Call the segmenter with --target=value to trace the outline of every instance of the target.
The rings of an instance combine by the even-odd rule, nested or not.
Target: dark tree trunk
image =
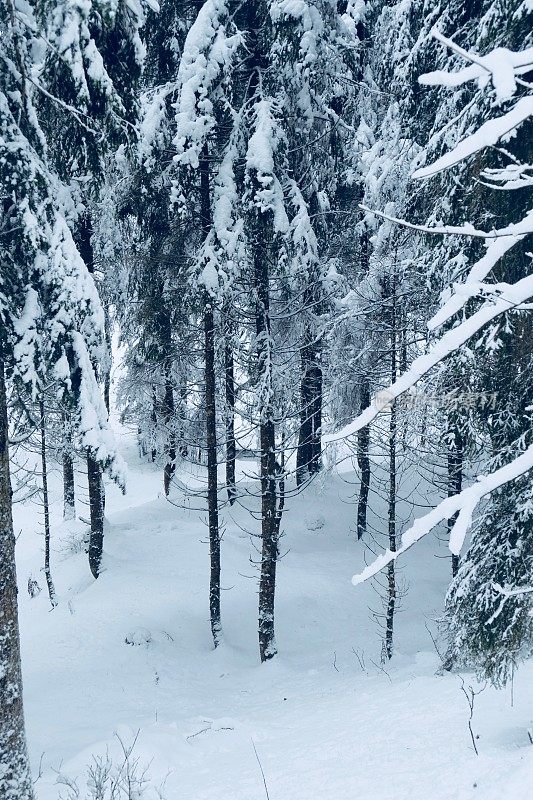
[[[303,347],[301,357],[301,369],[302,375],[300,385],[300,422],[298,442],[296,457],[296,478],[297,486],[301,486],[306,481],[308,477],[311,460],[312,443],[312,417],[311,408],[312,404],[307,367],[307,359]]]
[[[277,556],[279,559],[279,541],[282,517],[285,504],[285,453],[286,443],[285,436],[283,435],[280,447],[279,460],[279,464],[277,468],[277,501],[275,511],[275,530],[277,542]]]
[[[87,465],[89,500],[91,528],[89,546],[89,565],[94,578],[98,577],[103,549],[105,496],[102,474],[100,465],[88,450],[87,455]],[[90,274],[94,274],[94,253],[92,241],[93,228],[90,212],[86,212],[80,219],[77,230],[76,243],[79,252]],[[92,364],[96,375],[98,375],[98,364]]]
[[[456,426],[450,426],[450,430],[453,438],[449,445],[448,456],[448,497],[454,496],[462,491],[463,472],[463,443],[461,435]],[[459,567],[459,555],[452,554],[452,576],[456,577]],[[448,534],[449,536],[458,516],[458,511],[447,522]]]
[[[300,354],[300,426],[297,452],[296,477],[299,487],[309,477],[315,474],[321,469],[322,463],[321,429],[322,421],[322,385],[323,381],[322,370],[322,361],[323,341],[319,333],[320,317],[323,311],[323,288],[318,270],[313,269],[307,277],[308,283],[304,292],[303,302],[304,323],[303,338]],[[318,230],[320,226],[320,208],[316,191],[310,196],[310,210],[316,221],[318,240],[322,238]]]
[[[225,388],[226,410],[226,483],[228,498],[230,505],[234,504],[236,497],[236,451],[235,428],[235,388],[234,365],[233,350],[227,334],[225,345]]]
[[[44,570],[48,589],[49,597],[52,607],[57,605],[56,595],[51,573],[50,558],[50,540],[51,536],[50,525],[48,483],[46,444],[46,422],[44,401],[41,400],[39,404],[40,414],[41,454],[42,483],[43,499],[44,523],[44,540],[45,544],[44,553]]]
[[[3,360],[0,354],[0,797],[4,800],[33,800],[34,795],[28,760],[24,722],[17,599],[17,586],[15,560],[15,542],[12,517],[12,502],[9,467],[7,402]]]
[[[91,525],[89,545],[89,563],[91,571],[95,579],[98,578],[103,550],[104,530],[104,518],[103,485],[101,466],[91,453],[87,453],[87,466],[90,518]]]
[[[358,432],[357,441],[357,460],[360,471],[360,484],[357,511],[357,537],[359,541],[366,533],[367,523],[367,518],[368,500],[371,476],[370,465],[370,426],[367,425]],[[363,378],[360,391],[360,413],[370,405],[370,384],[368,378]]]
[[[179,453],[182,458],[187,458],[189,451],[189,447],[186,440],[187,430],[186,431],[187,417],[187,394],[188,394],[186,377],[184,377],[182,381],[179,394],[180,398],[179,415],[180,426],[179,431]]]
[[[214,350],[214,322],[212,306],[207,297],[204,312],[205,356],[205,400],[206,424],[207,478],[208,484],[207,489],[208,519],[210,550],[210,615],[213,640],[215,648],[220,643],[221,633],[220,584],[221,565],[220,560],[220,543],[218,513],[218,500],[217,449],[215,391]]]
[[[393,401],[390,412],[389,431],[389,491],[388,514],[388,527],[389,549],[393,552],[397,550],[396,533],[396,447],[397,425],[397,407]],[[394,619],[397,593],[396,585],[395,562],[391,561],[388,566],[387,574],[388,591],[386,615],[386,629],[385,648],[387,659],[392,658],[393,650]],[[396,274],[395,272],[392,279],[391,296],[391,313],[390,318],[391,336],[391,385],[396,380],[397,372],[397,324],[396,293],[397,289]]]
[[[273,657],[277,651],[275,640],[274,617],[276,570],[278,554],[278,532],[281,519],[276,500],[276,479],[277,475],[275,429],[273,401],[273,382],[271,352],[270,301],[268,251],[269,220],[264,219],[265,215],[258,214],[256,219],[257,233],[254,251],[254,272],[256,296],[256,324],[258,379],[262,385],[259,413],[260,419],[260,462],[262,538],[261,569],[259,593],[259,644],[261,661],[265,661]]]
[[[151,413],[152,431],[152,437],[151,460],[153,464],[156,459],[157,455],[157,451],[155,446],[157,431],[157,393],[156,388],[154,385],[152,388],[152,409]]]
[[[112,340],[111,331],[111,322],[109,314],[109,310],[106,305],[105,310],[105,338],[107,349],[107,354],[108,358],[105,369],[104,376],[104,402],[109,416],[110,410],[111,373]]]
[[[312,405],[311,409],[312,417],[312,431],[310,468],[311,474],[316,474],[322,467],[322,443],[321,436],[323,395],[322,397],[323,379],[321,364],[322,352],[322,341],[317,346],[314,354],[315,362],[312,371]]]
[[[388,522],[389,550],[396,552],[396,411],[393,404],[390,414],[389,443],[389,489]],[[396,587],[395,562],[391,561],[388,566],[388,591],[386,621],[386,654],[388,659],[392,658],[393,648],[394,619],[396,602]]]
[[[221,565],[220,560],[220,539],[218,513],[217,435],[216,424],[215,342],[214,337],[214,317],[213,298],[207,289],[204,293],[204,341],[206,440],[207,462],[207,494],[210,553],[210,615],[212,635],[215,648],[220,644],[221,632],[220,584]],[[202,232],[206,238],[211,228],[211,205],[209,171],[209,156],[207,143],[203,149],[199,166],[200,177]]]
[[[300,425],[297,451],[296,476],[298,486],[302,485],[308,477],[319,471],[321,467],[321,436],[320,432],[322,411],[322,370],[320,364],[322,344],[312,341],[302,347],[301,354],[300,411]],[[310,339],[313,331],[307,330],[306,337]]]
[[[174,427],[175,408],[174,395],[169,360],[167,362],[165,380],[165,390],[163,404],[163,413],[165,425],[167,429],[167,437],[166,460],[164,468],[164,491],[166,496],[169,496],[171,482],[176,468],[176,439]]]
[[[275,637],[275,593],[278,552],[278,533],[281,522],[282,504],[277,505],[276,490],[278,472],[276,461],[276,435],[273,396],[272,352],[270,306],[270,260],[272,253],[273,213],[255,207],[250,213],[249,224],[253,243],[253,287],[255,298],[256,358],[257,381],[260,387],[258,414],[259,421],[261,511],[261,563],[259,587],[258,630],[260,657],[262,662],[273,658],[277,652]],[[262,23],[260,4],[247,3],[250,59],[249,97],[253,103],[260,95],[260,77],[263,66],[267,61],[259,34]],[[257,188],[263,188],[257,181]]]
[[[65,520],[74,520],[76,515],[75,502],[75,487],[74,464],[72,448],[72,437],[71,433],[70,422],[67,415],[63,415],[63,442],[62,455],[63,477],[63,516]]]

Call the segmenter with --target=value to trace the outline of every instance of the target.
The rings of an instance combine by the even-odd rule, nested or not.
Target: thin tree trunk
[[[90,516],[91,525],[89,545],[89,563],[91,571],[95,579],[99,576],[102,555],[103,551],[104,527],[103,482],[101,468],[97,460],[96,460],[89,451],[87,455],[87,467],[89,498]]]
[[[66,520],[74,520],[76,515],[75,502],[75,487],[74,462],[72,452],[72,439],[70,426],[70,422],[66,413],[63,417],[63,440],[62,455],[63,477],[63,518]]]
[[[303,347],[301,353],[300,410],[300,421],[298,443],[296,457],[296,477],[297,487],[304,484],[310,472],[310,467],[312,456],[312,396],[308,371],[309,363],[308,347]]]
[[[107,356],[104,377],[104,389],[103,393],[104,397],[104,402],[109,416],[110,410],[111,373],[112,344],[111,323],[108,308],[106,304],[104,312],[105,316],[104,321],[105,339],[107,351]]]
[[[389,549],[394,553],[397,547],[396,538],[396,451],[397,417],[396,403],[393,403],[390,410],[389,433],[389,491],[388,514],[388,527]],[[393,653],[394,618],[397,592],[396,586],[395,564],[393,560],[388,566],[387,575],[388,590],[386,620],[386,630],[385,649],[387,658],[391,660]],[[392,281],[391,306],[391,384],[396,380],[397,366],[396,337],[397,333],[396,296],[396,274],[394,273]]]
[[[236,451],[235,428],[235,385],[233,352],[231,344],[226,338],[225,349],[225,387],[226,409],[226,483],[228,498],[230,505],[234,504],[236,497]]]
[[[157,393],[156,388],[154,385],[152,388],[152,401],[151,420],[152,424],[151,439],[152,439],[151,444],[152,444],[151,451],[151,460],[153,464],[156,460],[157,454],[156,445],[155,447],[157,432]]]
[[[322,296],[323,292],[321,280],[317,270],[313,269],[307,277],[308,283],[304,292],[304,313],[305,317],[302,347],[300,352],[301,366],[300,393],[300,427],[297,454],[297,485],[301,485],[310,476],[314,475],[321,469],[322,463],[321,429],[322,421],[322,394],[323,378],[321,365],[322,361],[323,341],[318,332],[319,324],[318,320],[323,310]],[[310,199],[310,210],[320,227],[320,209],[317,193],[313,192]]]
[[[186,440],[187,430],[186,432],[187,414],[187,382],[186,377],[183,377],[179,393],[180,400],[179,421],[180,419],[179,438],[179,453],[182,458],[187,458],[189,451],[189,447]]]
[[[463,474],[463,445],[462,438],[457,428],[458,427],[452,426],[453,440],[450,444],[450,448],[448,452],[448,498],[461,492],[462,488]],[[452,554],[452,577],[456,577],[459,567],[459,555]],[[458,511],[446,522],[449,536],[458,516]]]
[[[98,577],[103,548],[105,496],[101,467],[88,450],[87,455],[87,467],[91,529],[89,547],[89,563],[91,571],[94,577]],[[90,212],[86,211],[79,221],[76,239],[76,246],[90,274],[94,275],[94,254],[92,240],[93,229]],[[97,376],[97,364],[93,364]]]
[[[213,299],[209,291],[204,290],[204,340],[206,439],[207,461],[207,496],[210,551],[210,591],[209,595],[211,628],[215,649],[220,642],[221,634],[220,581],[221,566],[220,559],[220,541],[218,511],[217,437],[216,424],[216,396],[214,319]],[[202,231],[205,239],[211,227],[211,203],[209,179],[209,156],[207,143],[203,149],[199,166],[200,176]]]
[[[48,485],[47,460],[46,451],[46,423],[44,402],[42,399],[39,404],[40,413],[41,453],[42,485],[43,497],[45,550],[44,557],[44,570],[48,589],[49,597],[52,607],[57,605],[56,595],[51,573],[50,558],[50,540],[51,536],[50,523]]]
[[[370,426],[367,425],[358,432],[357,441],[357,460],[360,471],[360,484],[357,511],[357,537],[359,541],[366,533],[367,525],[367,520],[368,500],[371,476],[369,451],[370,443]],[[370,386],[368,378],[364,377],[362,381],[360,393],[360,411],[362,412],[370,403]]]
[[[269,276],[267,242],[267,221],[260,214],[257,219],[258,234],[254,251],[254,265],[256,296],[256,323],[258,375],[262,386],[260,406],[260,452],[261,508],[262,538],[261,569],[259,592],[259,643],[261,662],[267,661],[276,654],[274,618],[276,570],[278,554],[278,532],[281,519],[276,500],[276,448],[273,397],[273,384],[271,351],[270,307]]]
[[[314,474],[320,470],[321,466],[322,382],[322,371],[320,366],[321,348],[321,342],[311,341],[301,349],[300,410],[300,423],[297,453],[296,473],[297,485],[301,486],[309,476]],[[311,339],[313,331],[307,331],[306,336]]]
[[[165,380],[165,391],[163,405],[163,411],[165,424],[168,432],[167,438],[166,461],[164,468],[164,491],[166,496],[169,496],[171,482],[176,468],[176,439],[174,427],[175,405],[172,381],[169,363],[167,361]]]
[[[285,454],[286,442],[285,435],[283,432],[280,448],[279,463],[277,479],[277,501],[275,513],[276,536],[278,545],[277,550],[278,550],[277,555],[279,559],[279,541],[282,517],[285,504],[285,467],[286,463]]]
[[[322,409],[323,399],[322,395],[323,385],[323,377],[320,362],[322,350],[322,342],[316,345],[314,356],[315,360],[312,376],[312,431],[311,454],[310,470],[313,475],[321,470],[322,466],[322,443],[321,438],[322,416]]]
[[[0,356],[0,797],[4,800],[33,800],[34,796],[27,751],[24,719],[17,600],[17,587],[15,557],[15,541],[12,517],[12,501],[9,466],[7,403],[3,361]]]

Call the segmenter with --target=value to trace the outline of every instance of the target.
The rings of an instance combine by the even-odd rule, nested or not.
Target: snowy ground
[[[108,487],[104,573],[93,582],[83,552],[72,553],[70,543],[83,528],[83,524],[60,525],[59,478],[54,492],[53,569],[60,605],[51,612],[41,570],[42,549],[37,506],[16,507],[16,519],[26,714],[32,763],[41,776],[36,784],[39,800],[58,800],[57,771],[82,781],[93,754],[118,752],[117,733],[128,745],[139,731],[134,752],[158,787],[164,780],[166,800],[264,800],[263,768],[270,800],[428,800],[519,800],[533,792],[533,749],[526,732],[533,726],[533,666],[527,664],[515,678],[513,691],[487,688],[476,697],[472,725],[480,755],[475,756],[468,728],[469,709],[458,675],[436,676],[437,659],[427,627],[434,631],[450,569],[445,547],[436,537],[428,538],[404,558],[402,577],[409,586],[397,624],[395,658],[381,671],[379,632],[367,609],[380,607],[372,586],[352,587],[350,577],[364,565],[365,549],[352,534],[355,513],[350,475],[329,477],[289,503],[284,522],[286,555],[279,566],[277,604],[278,659],[260,666],[256,632],[257,578],[254,543],[244,529],[258,530],[244,510],[224,511],[223,570],[223,618],[225,643],[217,652],[212,651],[207,606],[208,554],[204,514],[172,506],[161,497],[161,471],[139,463],[133,439],[123,431],[119,434],[129,467],[129,490],[125,497]],[[44,590],[31,600],[25,587],[31,573]],[[464,676],[465,685],[480,688],[469,674]],[[77,513],[87,517],[87,508],[79,504]]]

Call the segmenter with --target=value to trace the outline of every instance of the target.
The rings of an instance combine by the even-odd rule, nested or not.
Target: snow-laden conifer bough
[[[430,345],[427,352],[415,359],[407,371],[381,393],[388,398],[389,404],[408,391],[424,376],[484,328],[490,322],[508,311],[525,309],[533,296],[533,273],[514,283],[484,283],[501,258],[528,235],[533,233],[533,208],[519,222],[489,231],[480,230],[468,223],[461,226],[428,226],[409,223],[363,206],[365,212],[375,213],[385,219],[423,233],[471,236],[486,239],[486,254],[471,267],[463,283],[454,285],[451,295],[428,323],[429,330],[435,330],[464,309],[469,299],[476,296],[487,298],[481,308],[458,323]],[[533,86],[520,78],[533,69],[533,48],[515,52],[499,47],[483,56],[464,50],[436,29],[431,32],[435,39],[462,57],[470,66],[456,72],[436,71],[419,77],[420,84],[455,87],[476,79],[481,89],[495,89],[496,105],[512,102],[518,88],[526,87],[528,93],[518,99],[501,115],[489,120],[430,165],[418,168],[412,175],[418,179],[428,178],[453,167],[464,160],[488,147],[494,146],[519,133],[519,128],[533,117]],[[351,580],[355,585],[369,579],[407,550],[441,522],[456,517],[450,535],[449,546],[452,553],[457,556],[462,548],[476,508],[483,498],[533,469],[533,444],[507,464],[485,476],[479,475],[472,485],[455,495],[445,499],[429,512],[416,520],[402,535],[401,545],[394,551],[386,550]],[[521,164],[511,171],[508,167],[487,170],[483,176],[489,184],[510,190],[533,185],[532,164]],[[356,434],[380,414],[384,407],[378,396],[357,418],[337,432],[324,437],[325,443],[338,441]],[[530,592],[529,588],[504,588],[495,586],[494,590],[502,594],[502,603],[509,597]]]

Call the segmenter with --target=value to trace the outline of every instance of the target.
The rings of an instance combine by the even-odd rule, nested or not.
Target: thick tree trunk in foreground
[[[220,538],[218,512],[217,436],[216,423],[215,341],[214,336],[214,301],[207,288],[204,293],[204,369],[206,428],[207,472],[207,497],[210,552],[210,589],[209,596],[211,628],[215,649],[220,642],[221,634],[220,579],[221,568],[220,561]],[[209,233],[211,226],[211,203],[209,179],[209,155],[206,143],[203,149],[199,166],[200,174],[201,212],[202,231],[205,239]]]
[[[91,525],[89,547],[89,565],[94,578],[98,578],[103,550],[104,530],[103,482],[100,465],[92,455],[88,452],[87,457],[87,467],[89,496],[90,518]]]
[[[56,595],[51,573],[50,558],[50,538],[51,534],[50,527],[48,484],[47,456],[46,451],[46,419],[44,402],[41,400],[39,404],[40,410],[41,455],[42,481],[43,498],[45,547],[44,558],[44,570],[48,589],[49,597],[52,607],[57,605]]]
[[[4,800],[33,800],[34,796],[28,761],[24,723],[17,600],[17,590],[15,560],[15,539],[13,530],[9,465],[7,403],[3,361],[0,357],[0,797]]]

